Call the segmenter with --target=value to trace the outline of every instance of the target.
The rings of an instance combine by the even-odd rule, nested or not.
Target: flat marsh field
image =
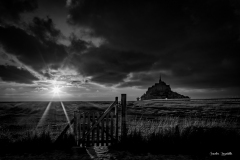
[[[240,99],[212,99],[207,100],[173,101],[169,100],[155,101],[127,101],[127,119],[128,135],[132,136],[138,134],[145,143],[149,140],[149,135],[170,134],[169,130],[174,130],[174,136],[178,135],[179,140],[185,140],[186,130],[190,128],[223,128],[227,130],[234,130],[240,138]],[[65,101],[61,103],[59,102],[42,102],[0,102],[0,150],[0,159],[21,159],[20,153],[16,153],[16,156],[9,153],[2,153],[3,142],[10,141],[14,144],[15,141],[17,141],[31,132],[38,131],[47,131],[50,135],[51,139],[54,140],[68,123],[67,116],[70,121],[73,117],[73,112],[76,110],[87,111],[103,111],[113,102],[107,101]],[[115,148],[113,152],[109,149],[105,159],[188,159],[198,159],[185,154],[178,153],[171,155],[171,152],[166,154],[162,153],[147,153],[138,157],[141,154],[129,152],[123,149],[117,153]],[[76,155],[75,151],[65,153],[54,151],[54,152],[37,155],[26,154],[22,159],[46,159],[46,157],[59,157],[59,159],[89,159],[89,157],[84,153]],[[203,159],[220,158],[229,158],[237,152],[232,151],[230,146],[229,150],[213,150]],[[109,158],[109,153],[115,154],[115,156]],[[173,144],[178,144],[178,142],[174,142]],[[64,112],[64,108],[68,116]],[[220,154],[227,154],[224,156]]]

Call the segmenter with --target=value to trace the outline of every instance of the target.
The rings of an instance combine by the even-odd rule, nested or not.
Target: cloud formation
[[[0,23],[5,23],[14,22],[16,23],[20,21],[20,15],[21,13],[30,12],[34,10],[38,7],[37,0],[1,0],[0,3]]]
[[[27,29],[24,29],[13,26],[9,26],[1,27],[0,25],[0,32],[1,36],[0,39],[0,43],[4,50],[8,53],[16,56],[20,62],[30,67],[47,78],[51,78],[51,74],[47,72],[52,68],[56,69],[61,67],[63,61],[68,55],[67,51],[65,46],[57,43],[57,39],[61,36],[61,32],[59,30],[55,29],[52,21],[50,18],[42,19],[35,17],[32,22]]]
[[[162,73],[164,77],[177,86],[193,88],[206,88],[239,87],[240,75],[240,58],[239,54],[240,48],[239,36],[240,20],[240,3],[237,1],[225,1],[205,0],[193,1],[189,0],[137,1],[119,0],[115,1],[107,0],[92,0],[82,1],[72,0],[68,2],[69,8],[69,24],[82,28],[89,28],[93,36],[106,38],[106,43],[101,46],[89,50],[86,54],[76,57],[76,61],[80,62],[78,66],[80,73],[93,77],[92,80],[99,83],[108,84],[112,84],[122,83],[118,86],[144,86],[148,80],[144,80],[144,76],[137,76],[138,80],[130,80],[124,84],[124,79],[131,73],[135,75],[151,73]],[[159,77],[159,75],[153,75],[153,77]],[[168,73],[161,71],[168,70]]]
[[[24,83],[27,84],[33,84],[33,80],[34,81],[40,80],[38,78],[34,77],[31,73],[26,70],[22,68],[20,68],[20,69],[13,66],[6,66],[0,65],[0,76],[1,80],[8,82]]]
[[[76,54],[72,60],[72,64],[76,66],[78,66],[78,70],[82,75],[87,77],[90,76],[92,81],[100,83],[100,84],[111,85],[117,84],[123,81],[127,76],[130,71],[134,72],[146,70],[150,69],[152,61],[155,59],[155,55],[149,55],[144,53],[132,51],[124,51],[112,49],[108,48],[103,45],[103,46],[95,48],[95,47],[88,49],[86,53],[78,55]]]
[[[226,1],[208,0],[150,0],[146,1],[130,0],[70,0],[66,1],[62,0],[1,0],[0,5],[0,49],[1,83],[10,82],[25,83],[21,85],[36,83],[30,89],[40,90],[44,88],[48,88],[55,84],[60,85],[68,90],[73,90],[77,93],[83,90],[88,94],[105,92],[107,97],[111,91],[121,91],[131,93],[130,98],[138,94],[142,94],[145,89],[158,81],[160,73],[162,75],[162,79],[175,88],[186,93],[196,91],[205,91],[203,94],[209,91],[225,91],[221,94],[230,93],[235,88],[239,88],[240,74],[240,2],[233,0]]]

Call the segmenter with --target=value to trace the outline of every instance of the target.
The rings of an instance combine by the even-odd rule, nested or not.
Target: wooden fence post
[[[106,130],[105,128],[106,132],[106,144],[105,142],[106,146],[108,146],[109,140],[109,112],[106,116]]]
[[[118,141],[118,97],[115,97],[116,104],[115,107],[115,113],[116,121],[115,126],[116,124],[115,130],[115,134],[116,144]]]
[[[82,129],[82,137],[85,137],[85,126],[86,128],[85,119],[85,112],[83,112],[83,116]],[[82,141],[82,145],[84,148],[85,144],[85,138],[83,138]]]
[[[104,146],[104,139],[105,141],[104,133],[104,128],[105,130],[104,125],[105,121],[104,123],[105,119],[104,117],[101,122],[101,146]]]
[[[100,134],[99,128],[100,128],[98,123],[97,128],[97,134],[96,141],[96,145],[99,146],[99,140],[100,142],[99,135],[100,135],[99,132]],[[101,118],[100,117],[100,115],[98,111],[97,113],[97,119]]]
[[[127,134],[126,121],[126,94],[121,94],[121,101],[122,111],[122,115],[121,115],[122,117],[121,120],[122,118],[121,123],[121,137],[122,139],[126,138]]]
[[[78,146],[80,146],[81,140],[80,142],[82,134],[81,132],[83,130],[80,128],[84,125],[80,124],[82,123],[82,117],[81,119],[82,115],[79,111],[78,118],[79,116],[78,121]]]
[[[90,124],[91,126],[90,122],[91,123],[90,121],[90,117],[91,113],[89,112],[88,111],[87,124],[87,131],[90,130]],[[88,146],[89,148],[90,144],[90,134],[88,134],[87,137],[87,141],[86,146]]]
[[[94,146],[95,142],[95,127],[92,131],[92,146]],[[93,111],[92,116],[92,122],[91,125],[92,123],[92,127],[95,122],[95,113]]]
[[[110,144],[113,144],[114,143],[114,139],[112,138],[114,138],[114,134],[112,133],[114,133],[113,126],[114,126],[113,117],[114,116],[113,112],[110,112],[110,117],[111,121],[110,121],[111,123],[111,127],[110,131],[111,139]]]
[[[74,111],[74,131],[75,143],[76,141],[78,146],[78,141],[77,143],[78,139],[77,132],[78,134],[77,129],[77,125],[78,127],[77,122],[78,122],[77,117],[77,113],[78,112]]]

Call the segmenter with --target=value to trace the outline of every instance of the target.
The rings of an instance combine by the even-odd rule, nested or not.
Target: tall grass
[[[21,133],[4,132],[0,132],[0,149],[2,153],[6,153],[35,152],[50,151],[56,149],[69,149],[73,146],[75,145],[74,136],[71,134],[66,134],[66,135],[62,137],[56,142],[55,141],[48,130],[39,131],[37,130],[28,130],[28,131]]]
[[[145,120],[137,119],[130,121],[128,125],[128,133],[126,138],[122,139],[117,145],[113,146],[113,148],[119,148],[130,151],[140,153],[149,153],[147,152],[158,154],[196,154],[207,155],[211,152],[232,152],[236,153],[237,147],[240,142],[240,134],[238,129],[237,131],[237,122],[230,121],[225,119],[213,119],[187,118],[169,117],[165,117],[160,120],[156,121]]]
[[[156,120],[137,119],[133,119],[128,122],[128,132],[129,134],[136,131],[136,132],[140,132],[142,136],[146,136],[153,133],[160,133],[171,130],[178,126],[180,132],[182,132],[187,128],[192,127],[208,129],[217,127],[222,128],[228,129],[233,128],[237,128],[238,124],[236,120],[232,119],[216,119],[210,118],[204,119],[200,118],[196,118],[188,117],[190,118],[170,117],[163,117]]]

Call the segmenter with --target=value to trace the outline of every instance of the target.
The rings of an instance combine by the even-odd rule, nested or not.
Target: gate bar
[[[121,137],[122,139],[126,138],[127,133],[126,124],[126,94],[121,94],[121,100],[122,114],[121,130]]]
[[[89,131],[82,137],[83,141],[85,137],[88,136],[88,133],[89,135],[92,131],[101,121],[110,111],[112,109],[116,103],[116,101],[114,101],[107,109],[104,113],[98,120],[90,129],[91,130],[87,130]]]

